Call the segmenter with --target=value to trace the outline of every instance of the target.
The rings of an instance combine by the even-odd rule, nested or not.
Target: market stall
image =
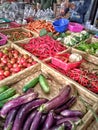
[[[1,19],[0,28],[0,130],[65,130],[74,130],[72,129],[81,130],[97,130],[98,126],[98,43],[97,28],[91,29],[89,24],[87,27],[78,23],[71,22],[67,19],[63,18],[58,19],[54,19],[52,10],[48,8],[45,12],[40,11],[36,13],[31,9],[31,5],[25,5],[25,16],[29,12],[28,16],[25,22],[19,18],[22,16],[22,10],[20,10],[21,13],[17,12],[18,20],[12,21],[13,18],[16,19],[14,14],[11,21],[4,21],[6,19]],[[6,8],[3,11],[5,14],[7,9]],[[8,18],[9,14],[6,14]],[[30,14],[33,14],[32,18]],[[28,7],[32,10],[29,10]]]

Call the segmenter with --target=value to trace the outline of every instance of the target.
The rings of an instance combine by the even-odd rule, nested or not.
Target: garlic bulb
[[[82,60],[82,56],[80,54],[74,53],[70,55],[69,58],[69,62],[77,62]]]

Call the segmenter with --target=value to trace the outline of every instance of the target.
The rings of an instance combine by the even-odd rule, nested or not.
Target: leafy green
[[[53,33],[51,32],[49,32],[46,34],[52,37],[53,35]]]
[[[42,36],[46,35],[48,33],[47,30],[43,28],[42,30],[41,28],[39,35]]]

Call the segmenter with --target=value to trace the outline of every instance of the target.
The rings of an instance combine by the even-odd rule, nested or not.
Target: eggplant
[[[42,130],[47,130],[51,128],[55,121],[54,119],[53,112],[54,111],[50,111],[48,114],[46,119],[43,125]]]
[[[68,101],[69,97],[70,99],[71,88],[68,84],[67,86],[63,88],[59,95],[54,98],[41,106],[39,109],[41,110],[39,111],[45,112],[49,112],[51,110],[55,109],[63,104],[67,101]]]
[[[30,130],[38,130],[40,122],[42,118],[42,114],[44,114],[40,111],[38,111],[33,120],[31,124]]]
[[[63,116],[59,115],[54,115],[54,119],[58,120],[64,118]]]
[[[42,128],[42,127],[46,119],[47,115],[45,114],[43,114],[40,122],[39,128],[43,129]]]
[[[32,101],[26,104],[22,105],[17,114],[16,118],[14,122],[13,129],[11,130],[21,130],[23,126],[24,121],[28,113],[32,110],[33,110],[38,107],[42,104],[46,102],[48,100],[46,99],[39,99]]]
[[[36,110],[31,113],[30,114],[27,119],[23,127],[23,130],[29,130],[31,125],[32,121],[34,118],[37,112],[37,110]]]
[[[76,97],[72,96],[74,97],[72,97],[65,103],[61,106],[56,109],[55,108],[55,113],[57,113],[57,114],[66,109],[70,108],[76,101]]]
[[[59,124],[70,122],[71,121],[72,122],[76,122],[80,120],[80,118],[78,117],[70,117],[68,118],[64,117],[63,119],[57,120],[56,125],[61,125]]]
[[[18,110],[18,106],[17,108],[12,109],[8,114],[6,118],[6,120],[4,126],[4,130],[12,130],[13,124]]]
[[[25,94],[22,96],[20,96],[6,103],[1,110],[0,114],[1,116],[1,117],[5,118],[7,114],[11,109],[26,103],[31,101],[38,97],[38,93],[37,92],[31,93],[33,92],[26,94]]]
[[[80,119],[83,115],[84,114],[80,111],[76,110],[65,110],[60,113],[62,116],[69,117],[80,117]]]

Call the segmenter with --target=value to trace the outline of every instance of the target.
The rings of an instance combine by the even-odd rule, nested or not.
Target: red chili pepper
[[[22,45],[22,47],[39,58],[39,59],[43,60],[44,59],[55,55],[56,53],[61,52],[67,49],[65,46],[63,46],[60,42],[56,41],[49,36],[42,36],[44,37],[39,37],[31,39],[28,44]]]
[[[59,68],[51,63],[48,62],[47,64],[54,68],[63,74],[69,77],[77,82],[83,86],[87,88],[91,91],[95,93],[98,93],[98,76],[96,74],[92,73],[91,73],[87,70],[83,70],[83,68],[76,68],[72,70],[68,71],[66,71],[62,69]]]

